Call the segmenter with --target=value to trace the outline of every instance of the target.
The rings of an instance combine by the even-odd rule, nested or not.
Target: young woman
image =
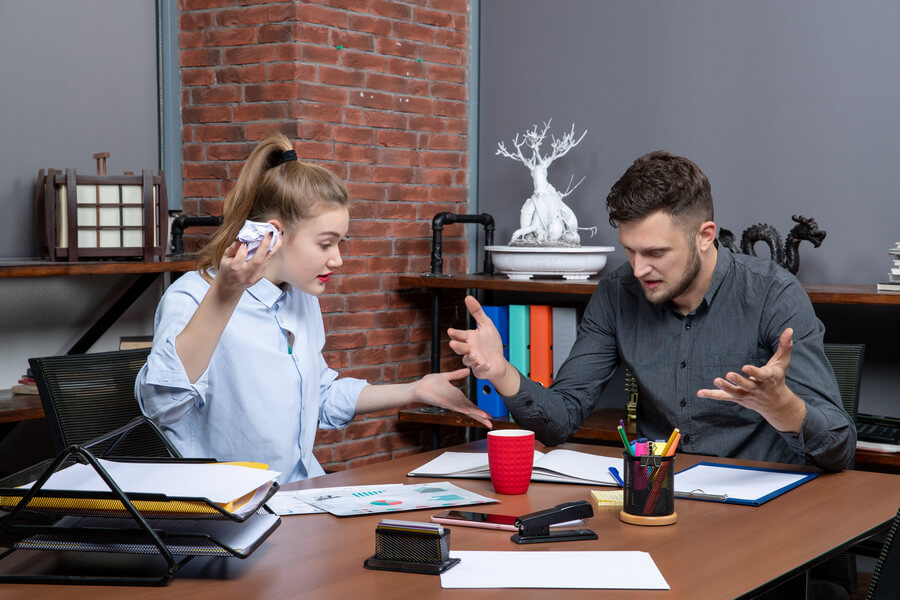
[[[421,402],[462,412],[490,426],[489,416],[470,402],[450,381],[467,376],[468,369],[429,375],[409,384],[370,385],[364,380],[338,377],[322,358],[325,334],[318,300],[331,276],[342,264],[339,243],[347,233],[349,222],[347,190],[334,174],[322,167],[299,162],[287,138],[278,135],[261,142],[252,152],[224,203],[224,224],[201,254],[197,271],[183,275],[167,289],[156,312],[153,350],[136,381],[136,393],[145,414],[157,422],[183,455],[262,462],[281,473],[281,483],[324,474],[312,452],[317,428],[342,428],[356,415],[398,407],[413,402]],[[247,220],[270,224],[278,234],[267,233],[254,253],[236,238]]]

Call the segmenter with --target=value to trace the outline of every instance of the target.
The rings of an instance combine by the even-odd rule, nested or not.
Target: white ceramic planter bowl
[[[496,270],[515,280],[525,280],[535,276],[561,276],[566,279],[586,279],[598,273],[605,267],[608,254],[614,251],[614,247],[602,246],[558,247],[535,247],[501,246],[492,245],[485,248],[492,253],[492,261]]]

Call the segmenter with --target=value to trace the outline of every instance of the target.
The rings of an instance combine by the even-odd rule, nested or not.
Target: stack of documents
[[[240,517],[251,513],[258,509],[279,474],[253,463],[134,462],[105,460],[100,458],[99,463],[125,494],[156,494],[164,497],[157,508],[165,512],[204,512],[203,507],[211,502],[233,515]],[[54,473],[42,487],[42,491],[93,492],[109,492],[110,488],[90,464],[75,464]],[[35,498],[28,508],[53,508],[60,503],[54,498]],[[121,503],[112,499],[109,509],[121,511]],[[98,510],[98,500],[90,499],[90,508]],[[27,489],[36,482],[32,482],[21,487]],[[71,506],[71,498],[67,498],[66,505]]]
[[[152,536],[129,511],[126,502],[139,512],[172,555],[249,556],[280,524],[279,516],[260,509],[265,501],[277,488],[276,479],[279,473],[257,463],[207,463],[184,461],[120,461],[99,459],[98,463],[128,499],[124,502],[111,489],[93,465],[77,463],[54,472],[41,487],[39,494],[30,500],[28,510],[61,516],[51,525],[14,541],[13,548],[51,551],[70,550],[94,552],[155,553],[159,551]],[[0,491],[0,508],[9,510],[18,504],[37,482],[32,482],[20,487]]]

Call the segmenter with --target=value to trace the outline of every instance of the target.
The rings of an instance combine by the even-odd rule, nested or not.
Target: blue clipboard
[[[702,462],[676,473],[674,477],[675,498],[710,501],[752,506],[759,506],[817,477],[819,473],[706,462]]]

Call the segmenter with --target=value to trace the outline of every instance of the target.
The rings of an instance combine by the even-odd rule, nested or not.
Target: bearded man
[[[854,459],[856,427],[842,407],[839,390],[823,348],[824,329],[798,279],[771,260],[718,250],[710,182],[695,163],[658,150],[637,159],[614,185],[606,200],[610,223],[617,228],[628,262],[600,280],[587,306],[573,348],[549,389],[527,378],[503,358],[500,336],[475,299],[467,296],[465,302],[478,327],[474,330],[449,329],[450,345],[476,377],[490,380],[521,427],[534,430],[539,440],[551,446],[563,442],[580,428],[618,367],[623,362],[638,380],[639,394],[637,427],[639,436],[665,440],[676,426],[682,434],[679,450],[690,453],[797,464],[813,464],[827,471],[840,471]]]

